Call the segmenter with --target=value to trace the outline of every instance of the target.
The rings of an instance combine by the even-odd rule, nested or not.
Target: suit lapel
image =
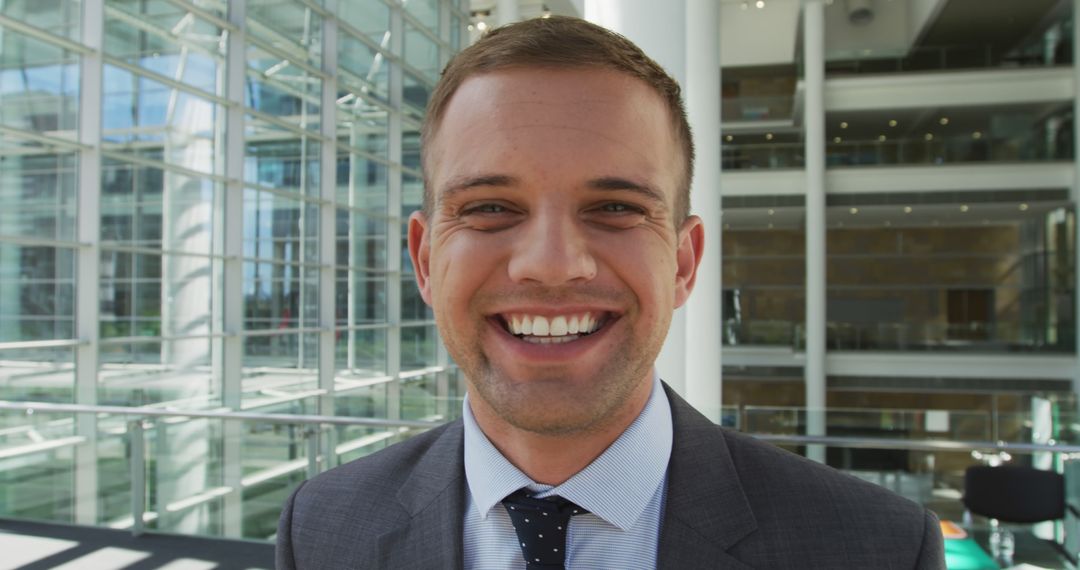
[[[717,427],[664,385],[671,404],[674,427],[674,440],[668,474],[665,510],[659,546],[658,568],[681,568],[706,567],[741,569],[750,568],[727,553],[728,549],[757,529],[757,525],[723,436]]]
[[[461,570],[463,563],[464,468],[463,463],[463,426],[459,421],[449,427],[422,457],[410,473],[402,473],[408,478],[398,492],[397,499],[410,517],[406,524],[382,535],[378,543],[380,568],[441,569]]]

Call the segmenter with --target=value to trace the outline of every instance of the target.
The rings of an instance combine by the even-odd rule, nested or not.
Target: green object
[[[968,537],[960,539],[948,539],[944,540],[945,550],[946,566],[948,570],[997,570],[1001,568],[994,559],[977,544],[974,539]]]

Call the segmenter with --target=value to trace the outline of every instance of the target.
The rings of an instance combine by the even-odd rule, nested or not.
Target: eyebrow
[[[489,174],[491,175],[466,175],[457,177],[449,181],[438,195],[438,202],[442,202],[458,194],[477,187],[510,187],[518,184],[518,179],[512,176],[505,175]]]
[[[511,187],[519,185],[520,180],[514,176],[497,174],[484,174],[482,175],[463,175],[450,180],[439,193],[438,202],[442,202],[468,190],[479,187]],[[662,193],[650,185],[615,176],[605,176],[592,179],[586,182],[586,187],[594,190],[613,191],[629,191],[640,195],[662,206],[666,206],[666,201]]]
[[[653,187],[647,184],[637,182],[619,177],[602,177],[590,180],[586,185],[590,188],[600,190],[623,191],[630,191],[641,195],[662,206],[666,206],[666,201],[662,193]]]

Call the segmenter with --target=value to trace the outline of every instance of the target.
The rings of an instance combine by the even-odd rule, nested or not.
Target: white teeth
[[[532,335],[537,336],[549,336],[549,323],[547,318],[540,316],[534,316],[532,326]]]
[[[598,319],[590,313],[585,313],[578,315],[560,315],[552,317],[537,315],[513,314],[506,317],[507,326],[512,334],[535,337],[539,337],[576,339],[578,334],[587,334],[595,331],[598,325]]]
[[[568,326],[566,318],[562,316],[558,316],[551,320],[550,331],[550,336],[563,336],[567,334],[568,330]]]

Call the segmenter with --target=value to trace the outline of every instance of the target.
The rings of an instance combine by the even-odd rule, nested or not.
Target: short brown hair
[[[678,226],[689,214],[690,206],[689,194],[694,162],[694,148],[679,85],[664,69],[624,36],[578,18],[552,16],[522,21],[490,30],[477,42],[458,53],[447,65],[430,99],[421,132],[422,167],[427,181],[426,150],[440,123],[450,99],[465,80],[472,75],[515,67],[580,68],[596,67],[625,73],[644,81],[664,100],[672,118],[674,133],[681,144],[685,163],[683,178],[677,190],[673,215]],[[425,181],[424,198],[424,212],[430,215],[433,205],[432,190]]]

